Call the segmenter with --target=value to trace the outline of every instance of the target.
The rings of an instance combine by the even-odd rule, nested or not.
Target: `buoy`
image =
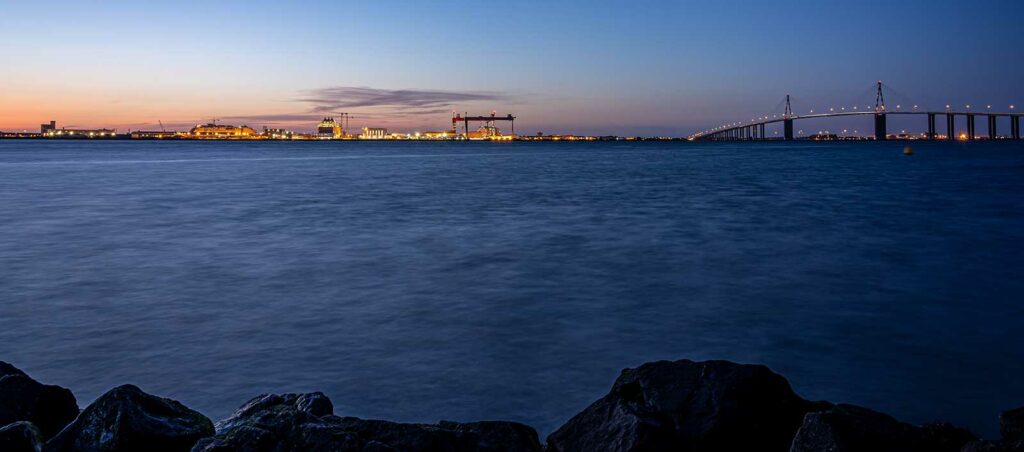
[[[908,146],[906,146],[903,151],[903,154],[906,155],[911,155],[913,154],[913,150],[912,147]]]

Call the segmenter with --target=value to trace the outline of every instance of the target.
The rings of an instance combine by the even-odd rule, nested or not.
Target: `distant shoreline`
[[[713,140],[698,140],[674,137],[626,137],[612,136],[590,137],[575,136],[570,138],[562,136],[524,137],[506,140],[424,139],[332,139],[328,140],[308,139],[240,138],[211,139],[207,138],[135,138],[125,135],[109,137],[46,137],[0,132],[0,140],[77,142],[86,141],[122,141],[145,142],[212,142],[216,143],[235,142],[251,143],[256,142],[313,142],[322,143],[327,142],[404,143],[412,142],[419,143],[427,142],[466,143],[557,142],[696,142],[705,143],[720,142]],[[789,142],[797,141],[812,142],[873,142],[880,141],[870,137],[824,137],[805,136],[795,138]],[[964,142],[968,140],[932,140],[916,137],[891,137],[883,141],[892,142],[918,141],[935,142]],[[725,143],[759,142],[764,143],[788,142],[782,138],[768,138],[761,140],[719,141]],[[972,141],[987,142],[991,141],[1017,143],[1022,141],[1006,138],[991,139],[980,137]]]

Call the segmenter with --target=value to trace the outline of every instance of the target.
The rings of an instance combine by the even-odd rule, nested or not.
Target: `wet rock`
[[[979,440],[966,444],[961,450],[961,452],[1024,452],[1024,442],[1010,443],[999,441]]]
[[[1024,407],[1004,412],[1000,416],[1000,431],[1003,439],[997,441],[981,440],[970,443],[962,449],[962,452],[1024,452]]]
[[[158,452],[189,451],[199,439],[214,435],[214,426],[209,419],[176,401],[151,395],[132,385],[125,385],[110,390],[86,408],[76,420],[46,444],[46,450],[54,452],[87,451],[107,452],[124,451],[149,451]]]
[[[588,407],[548,437],[548,451],[559,452],[604,450],[608,451],[735,451],[739,450],[786,451],[807,412],[829,408],[827,403],[806,401],[795,394],[786,379],[763,366],[738,364],[724,361],[697,362],[682,360],[648,363],[637,368],[624,370],[612,387],[611,392]]]
[[[29,421],[37,427],[44,439],[53,436],[76,417],[79,411],[74,395],[67,389],[57,386],[39,383],[20,370],[5,362],[0,362],[0,426],[20,421]]]
[[[192,451],[274,451],[297,450],[322,451],[540,451],[541,447],[534,430],[524,425],[508,422],[489,422],[465,423],[442,422],[436,425],[412,424],[334,416],[332,403],[321,393],[304,394],[263,395],[249,401],[229,418],[217,424],[218,435],[200,441]]]
[[[43,439],[39,430],[31,422],[20,421],[0,428],[0,451],[9,452],[40,452],[43,444]]]
[[[480,450],[509,451],[528,451],[541,450],[541,445],[536,431],[532,428],[523,424],[511,422],[487,421],[464,423],[459,423],[443,421],[437,425],[441,428],[476,436]]]
[[[1024,407],[1004,412],[1000,415],[1000,432],[1004,441],[1015,442],[1024,442]]]
[[[12,365],[4,361],[0,361],[0,377],[11,375],[17,375],[28,376],[24,372]]]
[[[956,452],[966,444],[977,439],[974,435],[967,431],[947,424],[938,424],[919,427],[901,422],[887,415],[864,408],[850,405],[837,405],[830,410],[806,414],[803,424],[793,440],[791,452],[831,451],[830,452]]]

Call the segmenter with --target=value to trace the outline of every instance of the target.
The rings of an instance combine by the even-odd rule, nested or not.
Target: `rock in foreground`
[[[1000,431],[1003,437],[1004,441],[1013,442],[1024,442],[1024,407],[1006,411],[1000,415]]]
[[[963,448],[963,452],[1024,452],[1024,407],[1004,412],[1000,416],[1000,432],[1002,436],[1002,440],[994,441],[980,440],[969,444]]]
[[[5,362],[0,361],[0,427],[19,421],[28,421],[35,425],[44,439],[53,436],[78,415],[79,409],[74,396],[69,390],[61,387],[39,383],[20,370]]]
[[[262,395],[248,402],[229,418],[217,424],[218,436],[200,441],[193,450],[199,452],[236,451],[282,451],[293,450],[316,451],[502,451],[540,451],[541,447],[535,431],[528,426],[510,422],[495,422],[462,423],[442,422],[436,425],[408,424],[334,416],[332,403],[321,393],[304,394]]]
[[[40,432],[34,425],[28,422],[20,421],[0,428],[0,451],[9,452],[39,452],[43,444],[43,440]]]
[[[941,424],[919,427],[900,422],[890,416],[864,408],[850,405],[838,405],[829,410],[807,414],[793,441],[791,452],[815,452],[819,451],[842,452],[958,452],[967,443],[976,439],[970,432],[945,424]]]
[[[787,451],[806,412],[828,408],[829,404],[806,401],[795,394],[786,379],[763,366],[737,364],[724,361],[697,362],[682,360],[647,363],[635,369],[626,369],[615,382],[610,393],[588,407],[547,438],[549,450],[555,452],[595,451],[742,451]]]
[[[152,396],[130,384],[111,389],[86,408],[76,420],[46,444],[46,450],[56,452],[87,451],[105,452],[126,451],[141,451],[164,452],[189,451],[200,438],[214,435],[214,426],[208,418],[173,400]]]

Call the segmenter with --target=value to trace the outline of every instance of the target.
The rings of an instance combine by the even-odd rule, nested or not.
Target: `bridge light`
[[[987,109],[991,109],[991,105],[987,105]]]

